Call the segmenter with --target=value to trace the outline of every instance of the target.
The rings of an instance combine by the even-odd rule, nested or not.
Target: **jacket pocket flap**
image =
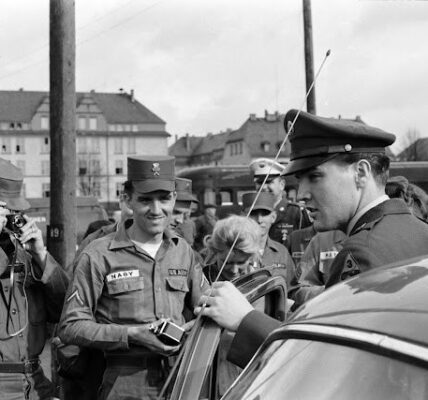
[[[112,295],[117,294],[140,290],[144,289],[144,281],[142,277],[137,278],[123,279],[109,282],[107,283],[108,293]]]
[[[189,290],[188,284],[186,279],[177,277],[167,277],[166,280],[168,284],[168,286],[171,290],[175,290],[184,292],[188,292]]]

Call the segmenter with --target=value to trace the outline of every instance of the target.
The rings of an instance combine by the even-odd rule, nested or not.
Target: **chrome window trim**
[[[336,337],[342,339],[346,339],[362,343],[367,343],[380,348],[396,352],[414,358],[428,362],[428,348],[418,344],[410,343],[400,339],[394,338],[384,334],[355,330],[348,328],[344,328],[331,326],[311,324],[295,324],[291,323],[284,326],[279,329],[280,332],[293,333],[312,334],[319,337],[328,336],[332,338]],[[280,338],[276,335],[275,340]]]

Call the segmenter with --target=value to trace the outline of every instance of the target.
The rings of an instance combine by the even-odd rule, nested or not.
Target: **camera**
[[[6,215],[7,222],[5,226],[8,229],[14,233],[19,234],[21,233],[21,228],[26,224],[26,220],[25,219],[21,213],[15,213],[13,212],[8,215]]]
[[[172,322],[168,320],[164,320],[158,325],[151,325],[150,329],[163,343],[167,345],[174,346],[179,345],[185,334],[185,330],[179,326]]]

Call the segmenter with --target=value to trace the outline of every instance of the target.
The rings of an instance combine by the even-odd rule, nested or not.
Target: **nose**
[[[160,214],[161,212],[160,202],[157,200],[153,200],[152,204],[151,205],[151,210],[152,214]]]

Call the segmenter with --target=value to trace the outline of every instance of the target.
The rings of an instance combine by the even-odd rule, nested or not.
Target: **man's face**
[[[278,197],[282,196],[282,194],[284,190],[285,184],[284,180],[281,177],[277,176],[275,177],[268,177],[264,186],[263,187],[263,191],[273,193],[274,196],[278,198]],[[255,180],[255,184],[257,192],[260,188],[264,180],[264,176],[262,177],[257,177]]]
[[[266,210],[262,209],[258,210],[253,210],[250,215],[251,220],[252,219],[260,225],[262,237],[265,237],[269,232],[270,228],[275,221],[276,217],[276,213],[273,211]]]
[[[360,194],[356,184],[356,172],[353,164],[349,165],[338,164],[335,160],[331,160],[295,176],[299,179],[298,199],[305,201],[308,208],[312,210],[311,215],[314,220],[314,228],[318,231],[324,231],[338,229],[346,231],[346,227],[358,209]]]
[[[171,192],[161,190],[148,193],[142,193],[134,192],[131,198],[127,200],[127,205],[133,212],[133,216],[134,222],[145,237],[149,239],[163,233],[169,224],[172,214],[175,202],[176,196],[175,192]]]
[[[181,204],[181,202],[176,201],[173,211],[169,226],[170,226],[170,228],[174,230],[176,229],[178,225],[182,224],[184,221],[185,214],[189,212],[190,208],[190,204],[187,208],[185,204]]]
[[[216,208],[212,207],[210,207],[205,209],[205,215],[208,217],[212,217],[213,219],[216,215]]]
[[[251,256],[247,254],[240,251],[233,251],[226,264],[223,270],[221,275],[223,279],[228,280],[232,280],[251,271]],[[220,269],[222,265],[227,256],[229,250],[226,250],[217,254],[217,265]]]

